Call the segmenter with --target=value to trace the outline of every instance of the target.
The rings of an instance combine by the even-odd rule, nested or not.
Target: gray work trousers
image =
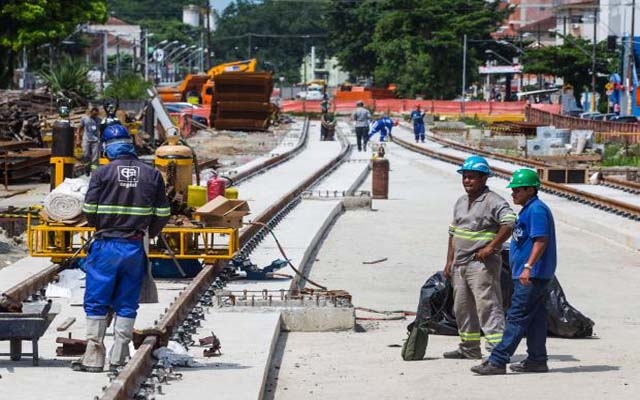
[[[489,352],[501,341],[505,323],[500,283],[501,259],[498,254],[487,257],[486,262],[473,261],[465,265],[455,265],[452,270],[452,279],[454,298],[453,309],[457,323],[461,342],[459,346],[461,351],[468,355],[479,356],[481,352],[480,347],[481,333],[485,334],[486,348]]]
[[[90,166],[91,170],[95,170],[99,165],[100,145],[99,141],[89,141],[82,139],[82,148],[83,156],[82,154],[83,161],[86,165]]]

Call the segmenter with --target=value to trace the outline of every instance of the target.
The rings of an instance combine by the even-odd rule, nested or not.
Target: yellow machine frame
[[[237,228],[189,227],[166,227],[161,231],[170,245],[173,255],[168,251],[163,243],[150,242],[149,258],[170,259],[174,257],[178,259],[201,259],[206,263],[211,263],[217,260],[230,260],[239,249],[239,236]],[[82,227],[60,224],[44,223],[36,225],[31,225],[31,217],[28,215],[28,225],[27,235],[29,254],[35,257],[51,257],[53,262],[61,262],[78,252],[77,257],[86,257],[86,249],[82,249],[83,245],[89,240],[96,230],[91,227]]]

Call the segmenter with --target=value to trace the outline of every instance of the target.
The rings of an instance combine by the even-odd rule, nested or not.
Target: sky
[[[214,8],[220,13],[234,0],[209,0],[209,4]]]

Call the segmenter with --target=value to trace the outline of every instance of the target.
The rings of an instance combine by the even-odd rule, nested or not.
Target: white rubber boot
[[[82,358],[72,363],[72,369],[77,371],[90,372],[103,372],[105,361],[106,350],[104,344],[104,339],[107,327],[106,317],[102,317],[98,318],[87,318],[86,323],[86,334],[87,344],[85,352]]]
[[[115,322],[114,343],[110,355],[110,370],[118,367],[124,365],[129,357],[129,344],[132,339],[135,319],[117,316]]]

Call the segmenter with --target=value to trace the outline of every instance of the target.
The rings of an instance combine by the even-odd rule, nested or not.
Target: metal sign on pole
[[[153,53],[153,57],[154,61],[159,62],[157,63],[162,63],[164,59],[164,50],[159,48],[157,49],[155,49]]]

